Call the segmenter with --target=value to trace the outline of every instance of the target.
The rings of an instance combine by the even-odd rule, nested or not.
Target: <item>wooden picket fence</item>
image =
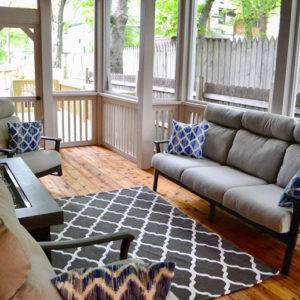
[[[154,50],[154,64],[153,73],[154,77],[161,78],[175,79],[176,63],[176,41],[162,41],[155,43]],[[123,55],[123,73],[127,75],[136,75],[138,70],[139,61],[139,47],[130,47],[128,48],[124,48]]]
[[[197,52],[197,56],[196,77],[202,76],[205,83],[210,83],[227,86],[238,86],[248,88],[271,90],[274,79],[277,41],[273,38],[269,39],[256,39],[237,39],[232,40],[218,39],[205,39],[198,43]]]

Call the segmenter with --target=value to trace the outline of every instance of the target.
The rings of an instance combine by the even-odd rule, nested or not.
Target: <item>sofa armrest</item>
[[[160,145],[162,144],[169,143],[169,140],[156,140],[158,141],[154,141],[154,143],[156,147],[156,153],[160,153],[161,152]]]
[[[0,153],[2,153],[6,154],[8,158],[10,158],[14,156],[15,155],[15,151],[17,150],[13,149],[8,149],[0,148]]]
[[[58,152],[60,152],[60,144],[62,140],[61,138],[57,138],[51,137],[41,136],[42,141],[43,140],[54,141],[55,143],[55,150]]]
[[[126,259],[128,255],[129,246],[134,237],[130,232],[124,231],[122,232],[118,232],[110,234],[93,236],[86,238],[70,240],[43,242],[39,242],[39,246],[40,245],[44,251],[54,250],[58,250],[74,248],[88,246],[98,244],[107,243],[113,241],[122,240],[120,252],[120,259]]]

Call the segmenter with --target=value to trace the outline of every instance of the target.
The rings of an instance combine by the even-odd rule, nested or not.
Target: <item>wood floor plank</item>
[[[141,185],[145,185],[152,189],[153,179],[153,169],[145,171],[138,169],[134,163],[107,149],[96,146],[78,147],[61,149],[63,172],[63,177],[47,176],[41,179],[42,182],[54,198],[66,197],[107,191],[116,189],[125,188]],[[231,243],[254,256],[269,266],[279,269],[284,255],[285,248],[280,242],[218,209],[213,224],[207,220],[209,206],[207,202],[164,178],[159,178],[158,192],[164,199],[190,217],[202,224],[209,229],[221,235],[223,239]],[[218,298],[224,300],[250,300],[265,299],[300,300],[300,240],[298,237],[292,268],[289,276],[280,275],[267,280],[257,286]]]

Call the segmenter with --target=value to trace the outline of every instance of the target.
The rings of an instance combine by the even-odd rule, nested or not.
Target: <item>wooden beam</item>
[[[139,168],[145,169],[150,167],[153,153],[154,127],[154,116],[152,108],[152,94],[153,72],[154,39],[155,8],[155,0],[149,0],[147,1],[141,1],[141,19],[140,42],[139,69],[138,83],[137,87],[138,103],[138,117],[137,140],[137,164]]]
[[[29,27],[25,26],[24,26],[19,27],[23,30],[23,32],[27,34],[29,38],[33,41],[35,41],[35,32],[32,32]]]
[[[18,8],[6,7],[0,7],[0,19],[2,24],[5,24],[5,27],[18,27],[24,25],[35,25],[40,23],[40,15],[39,10],[35,9]]]

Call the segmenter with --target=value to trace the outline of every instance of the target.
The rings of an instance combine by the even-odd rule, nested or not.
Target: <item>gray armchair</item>
[[[42,136],[40,140],[54,142],[54,150],[41,149],[37,151],[28,152],[20,154],[15,154],[15,151],[11,149],[8,149],[8,138],[9,140],[7,122],[20,122],[20,119],[16,116],[14,116],[15,111],[15,107],[13,103],[8,99],[1,99],[0,102],[0,157],[4,155],[8,157],[21,157],[26,163],[32,171],[37,177],[41,177],[49,174],[53,174],[61,176],[62,174],[60,150],[60,145],[61,139],[57,138],[47,137]]]

